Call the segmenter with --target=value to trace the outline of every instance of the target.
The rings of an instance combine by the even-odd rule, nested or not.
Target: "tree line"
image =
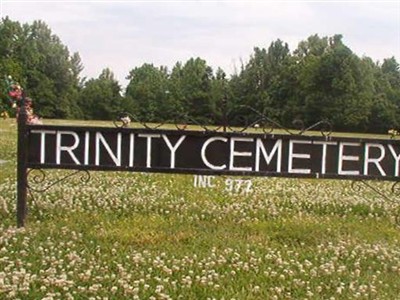
[[[322,37],[315,34],[300,42],[292,52],[286,43],[278,39],[265,48],[255,47],[247,62],[242,64],[235,74],[228,76],[220,67],[215,70],[202,58],[191,58],[184,62],[177,62],[170,71],[166,66],[156,66],[150,63],[132,69],[127,76],[129,83],[124,91],[109,68],[104,69],[98,77],[88,79],[80,76],[84,66],[78,53],[70,53],[68,49],[43,21],[35,21],[30,24],[22,24],[5,17],[0,22],[0,73],[2,77],[11,76],[23,86],[26,92],[34,101],[35,112],[45,118],[112,120],[122,111],[127,112],[146,122],[183,122],[182,118],[201,124],[220,124],[228,119],[230,125],[244,126],[263,115],[287,127],[293,127],[293,120],[302,120],[307,127],[321,120],[328,120],[336,131],[383,132],[400,126],[400,65],[393,56],[377,63],[367,56],[359,57],[344,43],[342,36]],[[0,111],[12,111],[8,101],[6,84],[3,80],[0,85]]]

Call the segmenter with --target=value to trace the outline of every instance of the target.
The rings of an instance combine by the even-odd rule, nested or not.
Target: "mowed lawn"
[[[33,193],[34,198],[29,198],[27,226],[23,229],[16,229],[16,125],[14,119],[0,120],[0,299],[400,299],[400,196],[391,195],[391,182],[372,182],[373,186],[391,197],[386,199],[361,185],[354,189],[350,181],[261,178],[243,178],[252,182],[252,191],[247,194],[243,188],[233,192],[226,191],[226,184],[231,178],[224,176],[215,179],[216,188],[193,187],[194,176],[116,172],[90,172],[90,182],[83,184],[78,176],[74,176],[43,193]],[[70,173],[65,171],[47,171],[46,181],[50,182]],[[113,126],[112,122],[93,123],[68,121],[69,124]],[[63,124],[67,121],[45,121],[46,124]]]

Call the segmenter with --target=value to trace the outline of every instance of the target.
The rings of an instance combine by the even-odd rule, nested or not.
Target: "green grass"
[[[0,299],[264,299],[397,299],[400,292],[400,201],[394,197],[392,202],[382,199],[367,189],[355,192],[348,181],[263,178],[252,178],[254,192],[249,194],[225,192],[223,188],[226,177],[217,177],[217,189],[202,189],[193,187],[193,177],[188,175],[149,174],[117,172],[91,172],[91,180],[83,185],[77,177],[73,177],[43,193],[33,193],[34,198],[30,198],[26,229],[15,229],[16,128],[14,120],[0,120],[0,159],[8,161],[0,166]],[[67,121],[72,125],[112,126],[111,122]],[[68,171],[47,171],[47,179],[51,181],[64,176]],[[385,182],[373,182],[375,187],[388,193],[391,185]],[[45,120],[50,124],[65,124],[59,120]]]

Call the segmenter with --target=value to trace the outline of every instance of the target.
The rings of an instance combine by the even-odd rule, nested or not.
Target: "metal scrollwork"
[[[55,180],[51,182],[47,182],[47,178],[45,170],[40,169],[30,169],[27,174],[28,180],[28,186],[27,186],[30,191],[38,192],[42,193],[48,190],[52,187],[72,177],[77,175],[81,183],[86,183],[90,181],[90,173],[86,170],[77,170],[70,173],[61,178]]]
[[[272,133],[276,129],[280,129],[292,135],[292,132],[288,129],[279,123],[268,117],[264,114],[253,108],[247,105],[239,105],[238,108],[240,110],[247,110],[251,113],[255,115],[254,121],[250,121],[247,119],[245,119],[244,126],[238,130],[233,128],[229,126],[229,129],[233,132],[239,133],[244,132],[250,129],[256,129],[260,128],[263,132],[263,133],[268,134]]]
[[[302,135],[311,130],[319,130],[322,136],[329,137],[332,132],[332,126],[330,122],[326,120],[322,120],[310,126],[306,127],[304,122],[299,119],[295,119],[292,123],[294,129],[289,129],[278,122],[250,106],[246,105],[238,105],[228,110],[224,104],[220,116],[213,116],[208,119],[221,120],[214,122],[222,125],[205,125],[191,117],[187,114],[178,112],[173,119],[156,125],[144,122],[134,115],[130,113],[124,112],[119,114],[113,124],[118,128],[127,128],[132,121],[142,126],[147,129],[156,129],[167,124],[173,124],[177,130],[182,131],[188,130],[189,125],[193,125],[207,132],[229,131],[235,133],[242,133],[250,130],[261,131],[265,134],[272,134],[275,130],[279,130],[291,135]],[[241,126],[234,126],[229,123],[229,119],[234,119],[236,124],[241,124]]]
[[[306,132],[306,130],[305,125],[303,120],[296,118],[298,119],[293,120],[292,123],[293,127],[298,130],[299,130],[298,134],[300,134],[300,135],[305,132]]]
[[[362,191],[364,188],[365,190],[365,186],[363,185],[363,181],[357,180],[355,180],[351,182],[351,189],[356,192],[358,193]]]
[[[396,196],[396,197],[400,196],[400,182],[397,182],[393,183],[393,184],[391,188],[391,191],[392,195]]]
[[[178,131],[183,131],[187,130],[189,125],[193,125],[197,126],[201,128],[206,132],[213,132],[217,131],[220,127],[219,127],[216,129],[211,129],[208,127],[198,122],[186,114],[176,114],[175,118],[173,121],[173,122],[175,125],[176,129],[180,130]]]
[[[368,189],[372,191],[377,195],[386,200],[393,203],[400,203],[392,198],[368,182],[364,180],[356,180],[351,183],[351,187],[355,192],[359,193],[363,191],[364,189]],[[391,190],[391,194],[397,196],[395,195],[400,195],[400,189],[399,182],[396,182],[392,185]]]
[[[130,113],[126,112],[121,112],[113,122],[116,128],[125,128],[129,127],[129,126],[132,121],[137,123],[147,129],[156,129],[164,125],[164,123],[160,123],[153,125],[148,125],[148,123],[142,121],[134,115]]]
[[[322,120],[318,122],[302,130],[301,130],[299,134],[303,134],[303,133],[317,128],[320,127],[320,131],[323,136],[327,137],[331,135],[332,131],[332,126],[330,122],[326,120]]]

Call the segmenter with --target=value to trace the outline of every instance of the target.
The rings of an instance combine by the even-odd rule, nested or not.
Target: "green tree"
[[[130,71],[128,78],[130,80],[126,90],[126,98],[124,108],[127,112],[130,112],[137,116],[141,121],[162,122],[170,119],[174,109],[170,95],[168,79],[169,76],[166,67],[162,67],[158,68],[151,64],[144,64],[140,67],[137,67]]]
[[[283,114],[283,109],[286,105],[291,92],[290,82],[291,76],[289,72],[291,61],[291,57],[288,45],[280,40],[278,40],[271,43],[268,49],[256,47],[249,61],[242,69],[238,76],[233,76],[231,82],[231,87],[233,92],[234,98],[233,102],[235,106],[244,105],[251,107],[266,116],[273,119],[281,119]],[[234,121],[238,125],[246,125],[244,124],[239,124],[243,114],[247,114],[247,123],[255,122],[260,116],[252,111],[247,110],[247,113],[241,110],[237,110]]]
[[[226,119],[229,117],[228,114],[231,108],[229,101],[232,97],[232,94],[229,88],[229,81],[224,71],[219,67],[216,72],[214,77],[211,82],[211,106],[210,112],[211,116],[210,120],[213,124],[218,125],[222,125],[230,120]]]
[[[15,80],[23,84],[25,84],[23,70],[23,66],[21,62],[18,58],[18,53],[20,46],[20,41],[23,33],[23,29],[20,23],[12,21],[8,18],[3,18],[0,23],[0,87],[0,112],[5,111],[12,113],[12,109],[8,97],[8,87],[6,77],[11,76]]]
[[[174,67],[171,73],[171,93],[176,101],[175,105],[180,112],[188,115],[201,124],[208,124],[213,122],[213,118],[216,114],[215,108],[216,106],[213,101],[212,92],[212,88],[213,72],[211,67],[207,65],[206,61],[200,58],[190,58],[182,67],[181,63],[177,63]]]
[[[387,90],[384,91],[386,95],[388,100],[398,108],[400,108],[400,66],[394,57],[390,57],[392,58],[384,59],[381,69],[384,79],[387,83],[385,86]]]
[[[396,128],[400,125],[398,120],[400,116],[399,106],[400,104],[400,76],[399,65],[393,57],[389,59],[385,59],[381,67],[377,64],[373,63],[371,59],[365,58],[364,60],[370,67],[373,71],[374,75],[374,96],[369,119],[369,125],[368,132],[374,132],[384,133],[392,128]]]
[[[373,74],[370,68],[347,47],[342,42],[342,38],[339,34],[328,39],[324,38],[320,39],[316,36],[312,36],[306,44],[309,48],[305,47],[301,42],[299,48],[296,52],[298,57],[298,86],[300,90],[298,91],[300,101],[297,105],[303,107],[303,114],[306,124],[310,125],[317,122],[322,119],[329,119],[336,130],[366,130],[373,101]]]
[[[58,37],[52,33],[50,28],[43,21],[34,21],[31,25],[27,24],[22,25],[17,22],[13,22],[8,18],[3,18],[0,24],[0,31],[1,35],[0,40],[0,71],[2,75],[10,75],[22,84],[29,96],[34,99],[35,112],[45,117],[65,118],[80,117],[80,110],[77,104],[79,73],[81,69],[75,68],[74,63],[79,60],[79,54],[75,54],[71,57],[67,47],[63,45]]]
[[[121,110],[122,101],[121,88],[118,82],[115,78],[114,75],[110,69],[106,68],[101,73],[98,78],[88,80],[84,85],[79,95],[79,104],[82,110],[83,116],[84,119],[107,120],[113,120]]]

